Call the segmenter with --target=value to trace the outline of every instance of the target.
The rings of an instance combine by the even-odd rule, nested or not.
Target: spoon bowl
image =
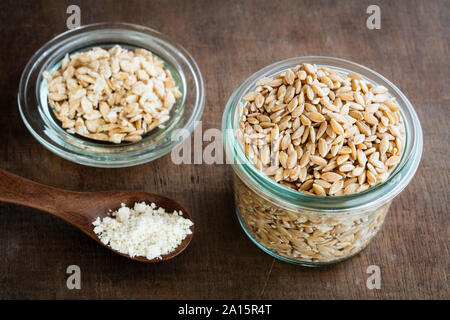
[[[181,211],[184,218],[192,220],[186,210],[177,202],[171,199],[161,196],[149,193],[133,191],[78,192],[64,190],[37,183],[0,169],[0,201],[21,205],[37,209],[51,214],[71,224],[79,229],[106,248],[118,254],[133,260],[144,262],[154,263],[166,261],[173,258],[186,249],[192,239],[194,231],[194,226],[189,227],[191,231],[175,250],[159,258],[152,259],[148,259],[142,256],[137,256],[133,257],[115,250],[101,242],[95,233],[93,223],[98,217],[102,219],[108,216],[108,212],[116,210],[120,208],[122,203],[131,208],[137,202],[155,203],[157,207],[163,208],[168,212]]]

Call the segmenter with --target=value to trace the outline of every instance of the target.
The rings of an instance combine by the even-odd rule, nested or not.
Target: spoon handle
[[[62,204],[67,203],[67,199],[71,196],[70,192],[34,182],[11,173],[0,168],[0,201],[26,206],[48,212],[57,216],[59,215],[58,205],[60,208]]]
[[[105,216],[110,208],[120,207],[120,200],[124,193],[122,192],[103,192],[99,193],[85,192],[73,192],[44,185],[21,177],[1,169],[0,170],[0,201],[3,202],[11,203],[33,208],[49,213],[73,225],[81,230],[91,237],[97,239],[93,232],[92,223],[99,215]],[[113,203],[107,199],[116,199],[117,203]]]

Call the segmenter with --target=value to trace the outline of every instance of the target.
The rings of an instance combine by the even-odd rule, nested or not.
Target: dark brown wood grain
[[[175,199],[186,207],[195,222],[196,234],[191,244],[181,256],[161,264],[147,264],[131,261],[106,250],[67,223],[37,210],[0,202],[0,298],[147,299],[357,299],[450,299],[448,275],[450,264],[449,242],[450,180],[449,144],[450,97],[449,78],[450,2],[434,0],[376,1],[381,9],[381,30],[366,29],[368,0],[311,1],[100,1],[0,1],[0,26],[1,46],[0,101],[0,167],[14,173],[41,183],[65,189],[83,192],[118,190],[134,190],[158,194]],[[318,55],[339,57],[360,63],[380,73],[397,85],[411,101],[419,115],[424,133],[424,150],[421,165],[410,185],[394,200],[382,231],[362,253],[344,263],[320,268],[305,268],[278,261],[259,250],[245,235],[238,223],[234,210],[230,167],[226,165],[174,165],[168,155],[154,162],[130,168],[106,169],[85,167],[60,158],[45,149],[29,134],[19,115],[16,99],[20,75],[27,61],[37,49],[54,36],[66,30],[66,6],[76,3],[81,7],[81,24],[103,21],[126,21],[151,27],[165,33],[186,48],[198,62],[206,83],[206,102],[202,129],[220,128],[223,109],[232,91],[250,75],[270,63],[293,56]],[[66,267],[77,264],[82,271],[81,290],[69,290],[66,286]],[[380,290],[369,290],[366,286],[369,265],[380,265],[382,278]]]

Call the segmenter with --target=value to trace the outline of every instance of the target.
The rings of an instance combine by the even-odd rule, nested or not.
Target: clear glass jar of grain
[[[228,162],[232,164],[234,175],[234,192],[237,216],[244,231],[257,246],[267,253],[281,260],[305,266],[317,266],[340,262],[353,256],[365,248],[381,228],[393,199],[408,185],[415,173],[420,161],[423,145],[422,130],[417,116],[410,102],[398,88],[382,76],[367,68],[345,60],[326,57],[297,57],[275,63],[255,73],[234,91],[227,103],[222,122],[225,150]],[[387,180],[359,193],[332,197],[327,197],[305,194],[288,188],[276,182],[258,170],[245,155],[243,145],[238,138],[238,128],[240,116],[239,104],[247,93],[255,89],[256,82],[262,78],[276,75],[303,63],[314,64],[327,67],[343,74],[354,73],[358,74],[371,83],[385,86],[399,105],[405,133],[404,149],[400,161],[391,172]]]

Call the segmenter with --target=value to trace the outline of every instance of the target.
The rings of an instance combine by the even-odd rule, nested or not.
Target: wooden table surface
[[[449,135],[450,105],[449,70],[450,1],[376,1],[381,10],[381,30],[366,29],[367,8],[373,1],[97,1],[2,1],[0,5],[1,70],[0,77],[0,136],[0,167],[41,183],[77,191],[93,191],[123,189],[141,190],[175,198],[189,210],[196,224],[196,233],[190,246],[182,255],[167,263],[150,265],[131,261],[106,250],[71,226],[47,214],[23,207],[0,203],[0,298],[75,299],[284,299],[377,299],[450,298],[448,274],[450,264],[449,251],[450,172]],[[126,21],[151,27],[165,33],[186,48],[195,58],[203,74],[206,87],[206,101],[202,128],[220,128],[225,103],[234,89],[251,74],[270,63],[293,56],[318,55],[339,57],[360,63],[386,76],[404,92],[416,108],[424,131],[424,150],[421,165],[412,182],[394,201],[383,229],[366,250],[352,259],[340,264],[318,268],[300,267],[276,260],[259,250],[246,236],[240,227],[234,212],[231,167],[224,165],[174,165],[168,155],[154,162],[129,168],[107,169],[85,167],[60,158],[41,146],[28,132],[19,115],[16,99],[21,72],[30,56],[49,39],[66,30],[67,8],[71,3],[81,6],[81,24],[103,21]],[[66,267],[77,264],[81,269],[81,290],[69,290],[66,286]],[[381,290],[370,290],[366,287],[367,269],[371,264],[381,267]]]

